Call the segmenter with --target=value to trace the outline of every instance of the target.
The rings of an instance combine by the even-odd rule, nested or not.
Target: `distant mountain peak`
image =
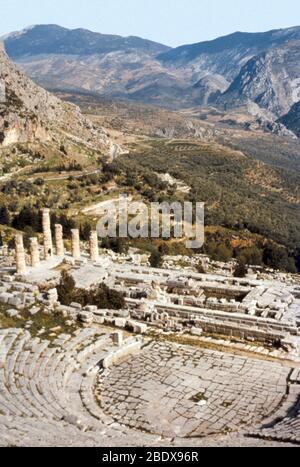
[[[114,35],[97,33],[83,28],[69,29],[53,24],[48,25],[35,25],[18,32],[8,35],[4,39],[7,51],[10,57],[14,59],[24,56],[34,56],[44,54],[86,55],[102,54],[120,50],[129,49],[142,51],[151,55],[156,55],[170,49],[167,46],[148,40],[133,36],[125,37]]]
[[[36,27],[35,25],[31,25],[26,27],[21,30],[8,33],[0,37],[0,41],[5,41],[5,40],[19,37],[26,33],[35,27]]]
[[[161,44],[134,36],[124,37],[93,32],[83,28],[69,29],[53,24],[36,25],[8,36],[4,39],[8,55],[35,81],[48,89],[54,89],[92,92],[110,97],[125,98],[175,109],[212,105],[224,105],[225,109],[244,106],[250,101],[274,116],[274,121],[288,112],[299,96],[300,80],[298,45],[300,38],[300,26],[254,33],[238,31],[231,34],[208,41],[183,46],[173,49]],[[285,68],[289,60],[287,76],[281,72],[283,60]]]

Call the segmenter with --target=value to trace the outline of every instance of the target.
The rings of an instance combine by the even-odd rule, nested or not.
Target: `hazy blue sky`
[[[136,35],[174,46],[210,39],[239,30],[246,31],[264,31],[270,29],[300,25],[300,0],[294,0],[228,0],[0,0],[0,35],[23,28],[28,25],[53,23],[72,28],[82,27],[104,33],[110,33],[124,35]]]

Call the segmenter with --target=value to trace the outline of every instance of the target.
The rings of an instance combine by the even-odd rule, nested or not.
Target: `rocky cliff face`
[[[279,119],[279,123],[283,124],[287,128],[294,133],[300,138],[300,101],[293,105],[293,106],[289,112],[284,116]]]
[[[193,87],[195,91],[197,91],[198,96],[195,95],[195,99],[198,97],[198,105],[202,105],[207,106],[210,102],[214,102],[220,96],[222,92],[225,92],[229,85],[229,82],[225,78],[220,75],[216,74],[215,75],[211,74],[207,74],[202,77]]]
[[[255,57],[246,64],[228,89],[217,102],[231,108],[243,105],[249,101],[255,102],[258,106],[271,112],[277,117],[286,114],[294,104],[300,100],[300,41],[294,41],[282,47],[270,50]]]
[[[15,143],[19,143],[38,140],[47,141],[53,137],[53,134],[59,130],[69,135],[74,138],[81,139],[98,147],[109,146],[110,142],[104,130],[96,128],[86,119],[82,115],[78,107],[64,102],[60,100],[45,90],[36,85],[21,72],[15,65],[11,63],[4,50],[2,45],[0,51],[0,144],[4,146]]]

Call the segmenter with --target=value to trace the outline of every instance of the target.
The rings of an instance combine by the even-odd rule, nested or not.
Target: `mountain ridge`
[[[300,72],[298,65],[298,53],[291,60],[286,80],[283,71],[278,70],[281,63],[283,51],[287,57],[292,56],[296,48],[292,44],[300,42],[300,26],[257,33],[236,32],[213,40],[174,48],[133,36],[125,37],[95,33],[81,28],[72,30],[55,25],[37,25],[7,36],[5,42],[8,54],[23,71],[40,85],[48,89],[58,89],[79,92],[90,92],[111,98],[126,99],[159,106],[174,110],[210,106],[222,108],[244,108],[246,113],[251,115],[254,108],[257,121],[265,131],[273,132],[293,138],[294,134],[284,128],[284,124],[277,120],[288,112],[300,97],[297,92],[300,87]]]
[[[14,59],[26,55],[38,55],[46,53],[51,53],[75,55],[91,55],[97,53],[107,53],[125,48],[126,49],[139,49],[154,55],[164,50],[169,50],[168,46],[135,36],[121,37],[123,36],[108,34],[103,34],[82,28],[70,29],[53,24],[47,25],[35,25],[18,32],[6,36],[5,41],[6,50],[10,57]]]
[[[298,37],[300,33],[300,25],[288,28],[275,29],[264,32],[249,32],[237,31],[233,33],[210,40],[201,42],[183,45],[173,48],[169,51],[161,54],[160,59],[170,59],[180,55],[180,52],[185,52],[181,55],[191,59],[195,57],[192,52],[196,51],[201,53],[206,52],[221,52],[227,48],[231,48],[237,41],[242,44],[250,46],[259,45],[262,47],[272,44],[272,38],[283,34],[282,41],[285,42],[284,36],[295,33]],[[267,38],[263,46],[262,46],[261,41],[262,38]]]

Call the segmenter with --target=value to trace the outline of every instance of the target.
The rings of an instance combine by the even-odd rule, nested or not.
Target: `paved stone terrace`
[[[235,431],[260,422],[279,407],[285,397],[288,377],[290,369],[278,363],[241,357],[209,350],[202,350],[165,343],[154,343],[145,347],[140,355],[132,358],[109,371],[101,377],[99,389],[102,396],[102,406],[105,412],[120,422],[132,427],[167,437],[199,437]]]

